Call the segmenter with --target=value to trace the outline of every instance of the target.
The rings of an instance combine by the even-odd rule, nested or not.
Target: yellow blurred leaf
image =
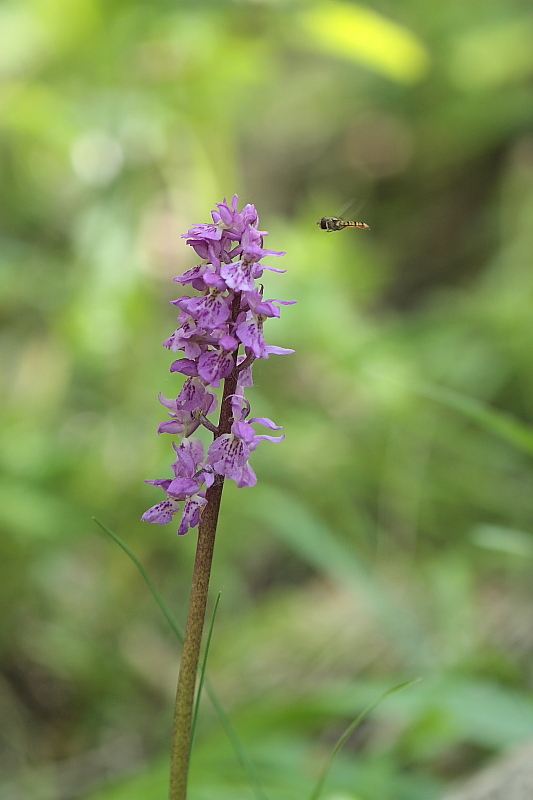
[[[410,83],[420,80],[427,72],[429,65],[429,54],[423,43],[409,30],[374,11],[359,5],[332,1],[318,4],[300,14],[300,23],[310,40],[323,51],[358,62],[387,77],[402,83]]]

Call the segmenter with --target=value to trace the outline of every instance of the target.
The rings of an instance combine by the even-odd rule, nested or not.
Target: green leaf
[[[528,454],[533,456],[533,428],[505,412],[492,408],[482,401],[462,394],[446,387],[420,382],[411,386],[412,390],[418,394],[441,403],[454,410],[458,411],[476,422],[488,432],[495,434],[509,443]]]
[[[472,531],[470,538],[475,545],[481,548],[515,556],[521,558],[533,558],[533,537],[529,533],[511,528],[495,525],[484,524],[476,526]]]
[[[400,607],[397,601],[391,597],[385,585],[367,569],[350,546],[334,533],[330,527],[285,491],[262,483],[252,497],[244,495],[241,501],[241,507],[245,507],[248,514],[262,523],[267,522],[273,533],[285,542],[301,557],[318,569],[338,580],[357,594],[374,617],[378,619],[384,631],[404,655],[408,662],[416,660],[414,654],[423,651],[424,633],[406,607]]]

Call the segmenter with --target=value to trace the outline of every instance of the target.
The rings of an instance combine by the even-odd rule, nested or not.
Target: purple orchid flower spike
[[[256,433],[252,425],[257,423],[273,430],[280,430],[270,419],[257,417],[249,418],[250,406],[244,395],[245,387],[253,385],[252,370],[255,359],[294,351],[266,343],[262,327],[268,319],[279,317],[280,307],[295,301],[263,300],[262,287],[256,283],[265,269],[281,273],[285,270],[261,264],[265,256],[282,256],[283,252],[263,248],[263,241],[267,233],[258,228],[258,216],[255,207],[249,203],[238,211],[238,198],[235,194],[229,202],[224,198],[212,212],[212,222],[193,225],[183,236],[202,261],[173,280],[191,288],[198,294],[181,296],[172,302],[179,310],[178,327],[163,344],[173,352],[182,351],[185,356],[172,362],[170,371],[185,375],[185,380],[175,399],[159,396],[170,417],[158,425],[158,433],[169,433],[180,438],[180,444],[175,447],[178,458],[172,465],[173,478],[148,481],[164,490],[167,497],[144,513],[142,520],[165,525],[181,510],[178,533],[182,534],[199,523],[207,508],[210,487],[231,477],[240,487],[255,485],[257,478],[249,463],[250,456],[262,439],[278,443],[284,437]],[[215,435],[205,455],[202,443],[191,435],[203,426]],[[224,385],[218,426],[208,418],[218,405],[215,391],[222,381]]]

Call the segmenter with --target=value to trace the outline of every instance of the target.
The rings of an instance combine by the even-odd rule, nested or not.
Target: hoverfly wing
[[[355,197],[353,197],[345,203],[337,215],[337,217],[342,219],[346,214],[349,211],[353,208],[354,215],[358,213],[361,209],[364,204],[363,202],[356,203]]]

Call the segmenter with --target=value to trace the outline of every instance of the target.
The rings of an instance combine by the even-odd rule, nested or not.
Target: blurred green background
[[[175,397],[180,378],[167,372],[172,356],[159,344],[174,328],[175,276],[195,262],[180,236],[226,195],[257,205],[269,248],[286,250],[286,275],[265,274],[265,295],[299,301],[267,326],[268,341],[297,351],[257,364],[252,408],[284,426],[283,444],[263,443],[251,460],[260,480],[253,490],[226,486],[212,587],[222,594],[210,656],[210,677],[259,773],[267,800],[306,799],[337,737],[366,704],[397,683],[420,676],[424,680],[385,700],[357,731],[333,765],[324,800],[430,800],[492,755],[533,735],[532,465],[533,431],[533,12],[527,0],[319,2],[171,2],[167,0],[5,0],[0,5],[0,280],[2,380],[0,514],[2,532],[0,662],[0,797],[4,800],[157,800],[166,796],[168,750],[179,645],[130,560],[92,521],[93,514],[118,533],[139,557],[176,616],[183,623],[196,536],[138,521],[161,494],[142,480],[168,475],[172,438],[154,433],[165,414],[156,392]],[[191,800],[246,800],[257,797],[207,700],[198,731],[191,776]],[[314,221],[353,202],[346,216],[368,222],[371,231],[321,232]]]

